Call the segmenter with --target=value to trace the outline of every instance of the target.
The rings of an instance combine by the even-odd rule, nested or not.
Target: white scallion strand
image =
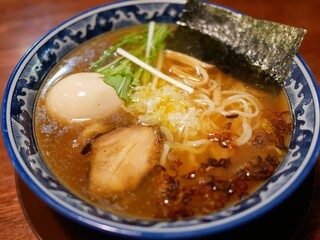
[[[152,47],[152,43],[155,27],[155,22],[153,21],[151,21],[148,26],[148,38],[146,50],[145,57],[148,58],[150,57],[151,47]]]
[[[117,53],[133,62],[141,67],[155,75],[164,80],[188,92],[189,93],[193,93],[194,89],[170,77],[154,68],[142,61],[133,55],[126,51],[121,48],[118,48],[116,51]]]

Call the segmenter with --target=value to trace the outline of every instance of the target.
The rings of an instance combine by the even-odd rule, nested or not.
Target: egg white
[[[62,118],[66,120],[77,121],[81,121],[90,120],[102,117],[105,117],[112,114],[124,104],[123,100],[119,98],[114,88],[108,85],[103,81],[103,77],[101,74],[90,72],[82,72],[69,75],[59,80],[48,92],[46,98],[46,107],[49,113],[55,117]]]

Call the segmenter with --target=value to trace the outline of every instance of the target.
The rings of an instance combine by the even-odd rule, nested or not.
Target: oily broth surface
[[[72,189],[72,191],[81,196],[83,196],[84,187],[88,180],[88,173],[90,165],[86,156],[79,154],[82,150],[83,146],[78,143],[79,135],[83,130],[86,124],[78,123],[69,124],[63,121],[57,121],[48,115],[45,103],[45,98],[47,90],[56,82],[64,76],[72,73],[83,72],[90,72],[90,64],[98,59],[108,47],[118,40],[123,35],[123,31],[114,31],[114,32],[97,37],[83,44],[64,57],[48,76],[40,92],[35,113],[35,130],[37,142],[44,158],[49,167],[56,176],[64,183]],[[132,33],[136,28],[125,29],[126,34]]]
[[[153,172],[146,176],[137,189],[132,192],[127,192],[123,194],[115,195],[103,200],[91,196],[87,189],[88,187],[90,164],[90,154],[85,155],[81,153],[84,146],[81,138],[79,137],[86,126],[89,126],[93,122],[76,122],[70,123],[63,121],[58,121],[47,114],[45,103],[45,96],[47,91],[54,82],[66,74],[88,71],[91,63],[96,60],[102,55],[104,50],[115,42],[122,36],[137,30],[137,27],[115,31],[98,37],[80,46],[64,58],[52,72],[48,77],[40,93],[36,107],[35,116],[35,130],[37,142],[42,155],[49,167],[59,180],[78,196],[104,209],[114,212],[126,215],[138,216],[144,218],[153,218],[156,207],[155,201],[158,195],[157,188],[157,182]],[[235,149],[233,155],[238,156],[236,161],[232,161],[231,167],[227,169],[219,169],[214,173],[223,179],[232,176],[237,169],[244,165],[247,160],[252,158],[259,151],[245,144],[243,147]],[[283,91],[276,97],[257,92],[248,88],[260,101],[264,109],[269,109],[280,112],[289,111],[287,100]],[[213,77],[223,79],[223,87],[227,89],[240,85],[242,88],[244,84],[224,74],[219,71],[215,71]],[[212,152],[219,151],[217,158],[222,158],[229,155],[228,150],[222,149],[213,142],[211,153],[207,153],[201,157],[204,161]],[[179,168],[184,174],[194,168],[194,164],[183,163]],[[249,193],[258,188],[263,182],[251,182],[249,185]],[[188,157],[188,153],[180,152],[178,158],[185,159]],[[228,204],[238,200],[234,197]],[[123,123],[125,126],[126,119],[120,119]],[[226,123],[221,119],[221,127]],[[110,129],[114,128],[111,123],[105,122],[110,125]],[[121,122],[115,122],[116,125],[121,125]],[[169,162],[168,164],[174,165],[176,163]],[[287,144],[289,139],[285,139]],[[202,213],[194,213],[197,215]]]

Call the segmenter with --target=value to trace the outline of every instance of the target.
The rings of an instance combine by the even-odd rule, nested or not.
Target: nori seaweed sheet
[[[297,52],[306,33],[306,30],[265,20],[261,20],[220,8],[216,6],[193,0],[189,0],[186,4],[177,28],[168,43],[168,48],[177,51],[193,56],[203,61],[214,65],[224,72],[249,83],[258,88],[276,94],[280,91],[281,87],[288,76],[293,59]]]

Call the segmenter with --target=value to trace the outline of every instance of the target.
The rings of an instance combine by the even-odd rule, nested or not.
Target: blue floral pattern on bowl
[[[102,210],[80,199],[74,195],[59,182],[49,170],[39,154],[33,132],[33,111],[39,88],[51,69],[68,53],[82,43],[100,34],[127,26],[145,23],[152,20],[157,22],[174,23],[179,19],[185,1],[162,0],[164,1],[140,0],[138,1],[127,1],[110,4],[95,8],[78,15],[56,27],[36,43],[32,47],[19,62],[10,79],[4,95],[2,122],[5,144],[13,164],[22,178],[33,191],[50,206],[62,214],[84,225],[103,231],[116,233],[122,236],[134,236],[157,239],[162,238],[179,238],[198,237],[203,235],[216,233],[242,224],[266,212],[286,198],[299,186],[314,166],[319,150],[319,91],[316,83],[309,69],[300,56],[296,56],[292,65],[291,71],[285,85],[287,96],[290,102],[295,124],[289,151],[276,173],[260,189],[250,196],[237,204],[213,214],[201,217],[176,221],[149,221],[120,216]]]

